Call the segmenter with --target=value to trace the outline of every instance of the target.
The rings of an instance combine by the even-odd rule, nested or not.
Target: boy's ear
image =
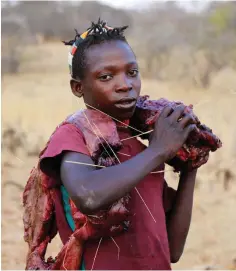
[[[83,90],[81,80],[77,80],[71,79],[70,81],[70,85],[73,93],[74,95],[80,98],[83,96]]]

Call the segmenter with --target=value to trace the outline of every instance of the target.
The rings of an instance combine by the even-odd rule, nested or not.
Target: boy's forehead
[[[116,65],[125,65],[129,63],[136,63],[136,58],[131,48],[126,42],[120,41],[114,41],[110,42],[107,42],[90,47],[86,53],[86,60],[87,64],[90,69],[95,70],[101,68],[105,66]]]

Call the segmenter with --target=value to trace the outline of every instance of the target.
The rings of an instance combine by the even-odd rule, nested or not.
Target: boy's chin
[[[121,121],[122,121],[126,120],[131,119],[134,114],[134,110],[131,112],[123,112],[116,116],[115,118]]]

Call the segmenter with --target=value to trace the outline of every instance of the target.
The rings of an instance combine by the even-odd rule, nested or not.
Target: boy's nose
[[[118,80],[117,86],[116,88],[116,92],[127,91],[131,90],[132,88],[132,86],[130,78],[127,78],[127,76],[122,76],[124,77],[120,77]]]

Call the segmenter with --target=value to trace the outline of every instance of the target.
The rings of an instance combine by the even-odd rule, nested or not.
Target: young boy
[[[166,107],[162,112],[149,139],[148,148],[135,138],[123,141],[123,146],[118,155],[121,164],[97,170],[92,165],[94,163],[90,156],[81,130],[70,123],[59,127],[52,137],[49,144],[40,161],[41,170],[49,175],[56,172],[58,180],[61,184],[64,203],[64,214],[56,206],[56,213],[59,232],[64,244],[68,240],[70,227],[74,231],[74,226],[68,206],[68,198],[71,198],[80,211],[87,215],[92,214],[96,211],[103,209],[130,192],[131,198],[129,209],[132,214],[131,224],[128,230],[112,239],[103,239],[97,252],[98,241],[87,241],[83,256],[84,269],[102,269],[119,270],[144,269],[171,270],[171,263],[176,263],[182,255],[191,220],[194,187],[197,170],[188,171],[182,168],[177,192],[168,187],[164,178],[164,173],[150,174],[155,170],[163,170],[165,162],[174,157],[176,153],[184,143],[188,136],[195,126],[195,121],[188,113],[183,116],[184,106],[179,106],[173,111],[170,107]],[[71,59],[71,79],[70,83],[72,91],[75,96],[83,99],[88,108],[93,107],[126,124],[134,113],[135,105],[140,93],[141,85],[139,70],[135,55],[125,38],[123,34],[124,28],[116,28],[112,30],[100,21],[90,27],[91,31],[80,36],[76,36],[75,40],[67,44],[73,45],[76,40],[80,40],[72,50]],[[130,131],[126,126],[116,122],[118,133],[121,140],[131,136]],[[78,161],[88,165],[69,164],[67,161]],[[144,201],[140,199],[135,187],[137,188]],[[65,225],[65,216],[68,223]],[[95,253],[97,258],[94,263]]]

